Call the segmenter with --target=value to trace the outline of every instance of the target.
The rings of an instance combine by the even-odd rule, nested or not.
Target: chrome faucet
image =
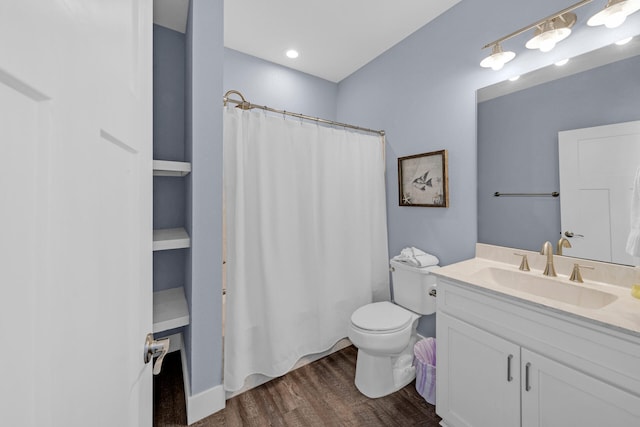
[[[568,240],[564,237],[563,237],[558,241],[557,245],[557,249],[556,251],[557,255],[563,255],[563,248],[571,248],[572,246],[569,240]]]
[[[550,242],[546,241],[543,245],[540,254],[547,256],[547,260],[545,269],[543,273],[546,276],[556,277],[557,275],[554,268],[553,259],[553,248]]]

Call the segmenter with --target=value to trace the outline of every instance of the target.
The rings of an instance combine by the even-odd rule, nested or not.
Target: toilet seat
[[[388,301],[368,304],[359,308],[351,315],[351,322],[353,326],[369,333],[392,333],[404,329],[411,324],[414,319],[414,315],[409,311]]]

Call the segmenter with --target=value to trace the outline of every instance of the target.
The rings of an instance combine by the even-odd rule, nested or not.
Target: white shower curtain
[[[389,299],[387,235],[383,148],[379,137],[268,115],[261,111],[244,111],[229,106],[224,109],[224,178],[227,245],[227,284],[224,356],[224,384],[227,391],[242,389],[246,377],[255,373],[275,377],[286,373],[302,356],[327,350],[347,334],[350,316],[356,308],[368,302]]]

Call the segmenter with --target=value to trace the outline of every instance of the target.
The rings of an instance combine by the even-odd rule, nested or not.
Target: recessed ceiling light
[[[566,65],[569,61],[568,57],[567,59],[564,59],[559,61],[554,64],[557,66],[561,66]]]
[[[291,59],[294,59],[298,57],[299,55],[298,51],[293,49],[291,49],[286,51],[286,56]]]
[[[520,75],[515,75],[517,76],[514,76],[510,78],[509,77],[509,81],[517,81],[520,77]]]
[[[617,45],[621,46],[626,44],[630,42],[633,38],[634,37],[629,37],[625,38],[614,43]]]

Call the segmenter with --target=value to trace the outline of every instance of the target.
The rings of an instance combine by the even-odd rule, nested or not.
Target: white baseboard
[[[182,333],[178,333],[170,336],[170,348],[169,352],[180,351],[184,386],[187,417],[187,424],[190,425],[225,408],[225,392],[222,384],[204,391],[195,395],[191,395],[188,366],[187,362]]]
[[[189,395],[186,402],[187,414],[187,424],[190,425],[207,417],[225,408],[225,392],[222,384],[194,395]]]

